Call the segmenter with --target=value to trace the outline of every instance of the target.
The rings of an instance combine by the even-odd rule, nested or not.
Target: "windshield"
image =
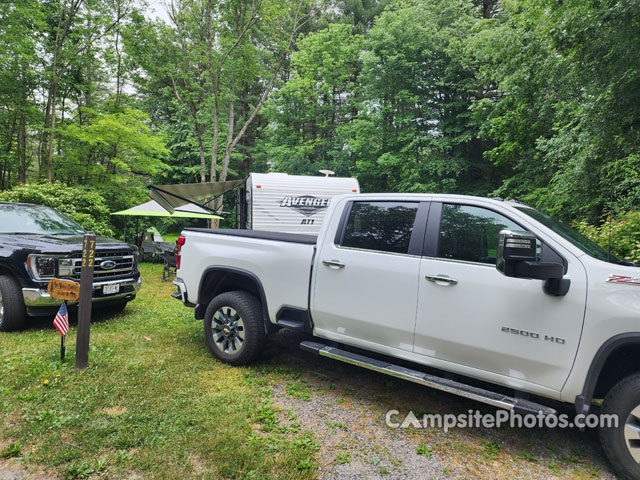
[[[555,220],[550,217],[531,208],[523,207],[514,207],[533,218],[564,238],[587,254],[599,260],[605,261],[609,261],[609,254],[606,250],[591,240],[587,238],[574,229]],[[613,263],[623,263],[611,253],[610,260]]]
[[[52,208],[34,205],[14,204],[0,204],[0,233],[5,234],[18,234],[22,233],[35,234],[80,234],[84,233],[84,229],[77,223],[73,220],[60,212]]]

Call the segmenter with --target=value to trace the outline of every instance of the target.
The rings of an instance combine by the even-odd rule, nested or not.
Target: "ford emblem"
[[[102,261],[99,266],[104,270],[110,270],[116,267],[116,262],[112,260],[104,260],[106,261]]]

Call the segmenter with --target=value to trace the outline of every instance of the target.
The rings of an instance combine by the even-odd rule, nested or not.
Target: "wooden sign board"
[[[53,298],[70,301],[78,301],[80,294],[80,284],[74,281],[54,278],[50,280],[47,289],[49,295]]]

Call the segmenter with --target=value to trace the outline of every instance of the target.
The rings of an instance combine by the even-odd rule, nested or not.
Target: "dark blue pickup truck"
[[[29,316],[54,315],[62,301],[52,298],[47,292],[48,281],[54,277],[79,281],[80,276],[83,228],[69,217],[52,208],[30,204],[0,202],[0,331],[16,330],[24,327]],[[129,301],[134,299],[141,284],[140,274],[138,269],[136,249],[131,245],[105,237],[97,237],[93,290],[93,301],[95,306],[123,309]],[[70,311],[76,306],[70,302]]]

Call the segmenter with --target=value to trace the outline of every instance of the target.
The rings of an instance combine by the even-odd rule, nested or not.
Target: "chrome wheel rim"
[[[634,460],[638,463],[640,463],[640,405],[639,405],[633,409],[627,419],[624,428],[624,432],[625,442],[630,453]]]
[[[222,306],[214,314],[211,321],[211,325],[212,335],[214,343],[219,350],[227,354],[233,354],[239,352],[243,347],[245,336],[244,324],[242,319],[235,309],[227,306]]]

